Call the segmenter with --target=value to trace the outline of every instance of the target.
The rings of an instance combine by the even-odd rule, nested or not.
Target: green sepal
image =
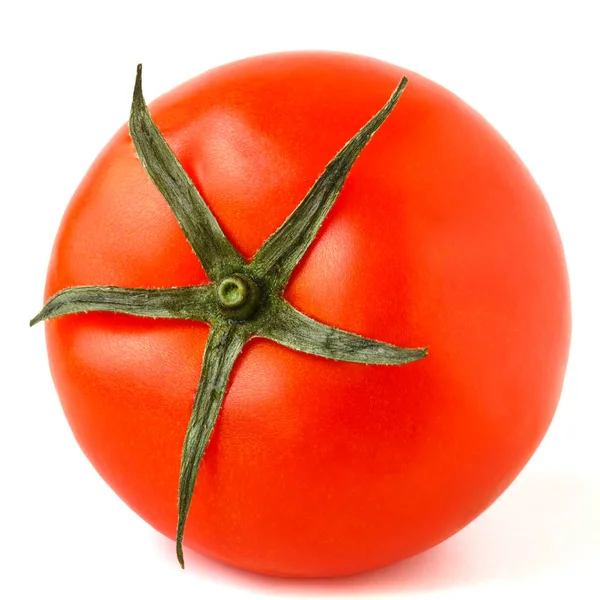
[[[64,289],[51,297],[42,309],[30,322],[31,326],[41,321],[70,314],[94,311],[112,312],[144,317],[182,319],[202,321],[212,321],[218,312],[213,285],[198,286],[167,288],[128,288],[113,286],[77,286]]]
[[[335,360],[374,365],[397,365],[406,364],[424,358],[427,354],[427,348],[404,348],[363,337],[353,333],[334,328],[317,321],[298,311],[284,300],[280,300],[267,321],[266,319],[255,335],[269,339],[295,350]]]
[[[183,447],[179,484],[178,519],[176,539],[176,551],[179,563],[184,568],[183,547],[183,538],[185,525],[191,503],[200,463],[210,439],[217,418],[219,414],[233,365],[248,338],[247,332],[236,324],[211,327],[204,353],[201,375]]]
[[[141,162],[149,176],[170,206],[184,233],[210,279],[216,281],[244,267],[247,263],[226,237],[212,212],[169,146],[151,118],[142,93],[142,66],[138,65],[129,124],[130,134]]]
[[[323,173],[315,182],[303,200],[280,227],[265,242],[255,255],[249,269],[258,276],[268,280],[273,292],[282,292],[294,269],[314,240],[320,227],[339,195],[343,185],[356,159],[375,133],[388,117],[400,98],[408,82],[404,76],[387,102],[344,146],[328,164]]]

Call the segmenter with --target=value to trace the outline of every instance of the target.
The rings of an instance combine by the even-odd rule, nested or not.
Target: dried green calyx
[[[295,210],[266,241],[248,264],[227,238],[215,217],[152,120],[142,94],[142,70],[139,64],[129,124],[131,136],[139,158],[147,173],[170,206],[191,246],[211,281],[209,285],[162,289],[123,288],[112,286],[82,286],[63,289],[51,298],[31,323],[79,312],[106,311],[140,316],[195,320],[209,323],[211,328],[204,353],[202,369],[182,453],[179,486],[177,541],[177,556],[183,568],[183,535],[199,467],[221,407],[232,368],[244,345],[252,337],[263,337],[293,349],[331,359],[368,364],[401,365],[425,358],[426,348],[407,349],[374,340],[328,326],[305,315],[287,302],[283,294],[292,272],[314,240],[318,230],[336,200],[354,162],[373,135],[393,110],[408,81],[404,77],[386,103],[335,156]]]

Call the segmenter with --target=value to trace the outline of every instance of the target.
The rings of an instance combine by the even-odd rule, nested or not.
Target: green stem
[[[256,283],[247,275],[241,273],[237,273],[224,279],[217,285],[217,301],[224,316],[234,320],[247,320],[254,316],[261,306],[262,292]]]

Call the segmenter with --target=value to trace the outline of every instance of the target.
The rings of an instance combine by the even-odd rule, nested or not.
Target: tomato
[[[303,577],[345,575],[379,567],[428,549],[465,526],[497,498],[526,464],[547,430],[559,399],[568,355],[570,324],[568,279],[560,237],[542,193],[510,146],[479,114],[447,90],[417,74],[374,59],[338,53],[300,52],[255,57],[214,69],[178,87],[149,105],[152,117],[233,244],[248,261],[296,207],[332,157],[382,105],[404,74],[410,82],[397,107],[361,154],[315,240],[293,274],[283,296],[301,312],[332,326],[403,347],[429,347],[428,358],[400,366],[353,364],[301,353],[265,339],[251,338],[234,366],[223,405],[200,467],[186,528],[185,546],[244,569],[275,575]],[[66,417],[79,444],[100,475],[134,511],[167,537],[175,538],[180,459],[209,329],[205,323],[89,311],[45,322],[51,371]],[[170,209],[141,164],[125,126],[102,151],[79,186],[63,218],[52,253],[45,292],[47,299],[64,288],[84,285],[165,288],[206,284],[209,280]]]

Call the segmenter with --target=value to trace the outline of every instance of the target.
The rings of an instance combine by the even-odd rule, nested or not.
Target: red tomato
[[[334,576],[380,567],[432,547],[465,526],[496,499],[525,465],[546,432],[559,399],[568,354],[570,323],[568,280],[560,239],[547,204],[530,174],[502,137],[474,110],[442,87],[414,73],[374,59],[335,53],[311,52],[260,56],[214,69],[173,90],[150,105],[153,118],[235,246],[248,260],[294,209],[331,158],[385,102],[403,74],[410,82],[396,109],[357,160],[339,198],[284,294],[297,309],[330,325],[405,347],[430,347],[427,359],[396,367],[351,364],[299,353],[265,340],[252,339],[236,363],[223,407],[200,469],[185,535],[187,547],[244,569],[285,576]],[[53,377],[68,420],[82,449],[104,479],[134,511],[165,535],[174,538],[177,518],[177,488],[182,446],[201,367],[207,324],[101,313],[68,315],[47,323],[47,344]],[[45,297],[74,285],[165,287],[204,284],[207,278],[172,213],[141,165],[124,126],[97,158],[74,195],[59,230],[49,268]]]

